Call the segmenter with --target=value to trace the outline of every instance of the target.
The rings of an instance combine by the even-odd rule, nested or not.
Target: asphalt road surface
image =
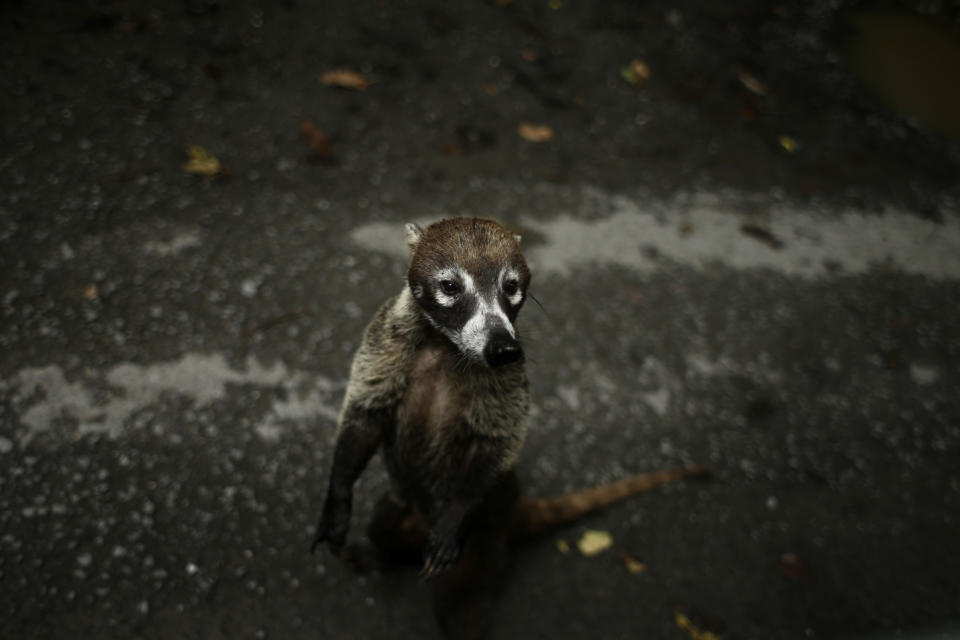
[[[518,470],[527,493],[547,495],[683,463],[711,464],[711,480],[673,485],[609,509],[519,550],[495,615],[492,637],[706,639],[960,637],[960,168],[955,85],[938,79],[957,70],[957,3],[933,1],[886,11],[861,2],[585,2],[577,0],[280,2],[8,2],[0,10],[0,571],[2,638],[438,638],[427,588],[412,570],[358,575],[327,553],[307,554],[329,473],[334,429],[350,361],[367,317],[404,283],[403,223],[459,215],[495,216],[523,235],[537,299],[520,317],[533,391],[531,430]],[[353,532],[358,537],[386,478],[376,459],[359,485]],[[588,529],[609,532],[612,548],[586,557],[575,544]]]

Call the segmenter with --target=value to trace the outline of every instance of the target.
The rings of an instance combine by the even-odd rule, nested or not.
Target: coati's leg
[[[367,531],[368,540],[361,543],[348,545],[343,553],[348,563],[358,571],[382,570],[401,565],[413,566],[422,562],[429,528],[425,518],[410,506],[397,500],[392,494],[387,493],[379,499]]]
[[[329,485],[325,503],[311,547],[312,553],[320,543],[327,542],[332,552],[339,554],[345,542],[352,510],[353,485],[379,446],[384,431],[393,415],[389,409],[366,409],[358,405],[348,405],[343,412],[335,449]]]
[[[469,442],[463,460],[463,470],[452,496],[432,521],[426,547],[424,565],[420,575],[428,579],[442,572],[456,561],[461,551],[461,547],[468,530],[472,526],[478,512],[491,502],[493,496],[505,486],[511,484],[512,470],[506,472],[503,467],[504,443],[492,438],[486,440],[474,439]],[[502,518],[507,523],[510,519],[508,510]],[[515,478],[512,483],[515,487]]]
[[[496,602],[504,584],[510,560],[509,517],[518,496],[517,480],[512,471],[496,486],[470,523],[470,532],[463,545],[463,551],[458,561],[436,578],[434,596],[434,610],[439,625],[446,637],[460,640],[485,638],[487,634]]]

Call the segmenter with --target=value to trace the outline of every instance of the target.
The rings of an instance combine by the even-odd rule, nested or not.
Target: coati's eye
[[[440,288],[443,293],[449,296],[453,296],[459,294],[461,291],[461,287],[459,283],[453,280],[448,279],[444,279],[440,281]]]
[[[503,287],[504,294],[510,297],[514,296],[518,292],[519,288],[519,283],[515,280],[511,280],[504,281]]]

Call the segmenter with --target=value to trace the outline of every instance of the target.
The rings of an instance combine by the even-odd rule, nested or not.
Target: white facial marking
[[[460,296],[475,300],[474,313],[458,331],[452,328],[438,325],[430,318],[430,322],[452,340],[462,352],[478,359],[483,359],[483,354],[491,331],[498,328],[506,330],[512,338],[516,338],[515,329],[500,303],[500,295],[505,278],[518,279],[516,271],[511,268],[504,269],[499,275],[497,283],[488,290],[479,290],[475,279],[465,270],[455,267],[439,270],[434,276],[433,284],[430,288],[438,304],[445,307],[453,307]],[[462,293],[452,295],[444,292],[440,283],[447,280],[458,283],[462,288]],[[507,298],[512,306],[518,304],[522,298],[522,291]],[[421,290],[421,294],[427,293]]]
[[[464,271],[458,269],[457,272],[460,277],[466,292],[472,294],[476,294],[477,292],[474,280],[470,274]]]
[[[497,291],[477,295],[477,304],[474,314],[465,324],[460,334],[460,340],[456,341],[462,350],[479,358],[483,358],[483,352],[488,340],[490,331],[499,326],[506,330],[512,338],[516,337],[515,330],[509,319],[497,301]]]

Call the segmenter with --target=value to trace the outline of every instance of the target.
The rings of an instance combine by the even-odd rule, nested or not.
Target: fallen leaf
[[[633,555],[628,552],[623,552],[621,555],[621,559],[628,572],[632,574],[639,574],[646,571],[646,564],[636,559]]]
[[[810,576],[810,570],[808,566],[801,561],[797,555],[791,552],[785,552],[780,557],[778,561],[778,566],[785,575],[791,578],[798,579],[808,579]]]
[[[327,71],[319,76],[319,81],[325,85],[362,91],[366,89],[370,84],[370,80],[364,75],[354,71],[347,69],[340,68]]]
[[[751,92],[759,96],[767,96],[767,89],[764,83],[755,76],[745,71],[741,71],[738,76],[739,80],[744,87]]]
[[[688,235],[694,230],[694,226],[693,222],[689,221],[684,221],[680,224],[679,228],[679,232],[683,235]]]
[[[244,331],[244,337],[249,338],[258,333],[266,332],[276,326],[302,318],[302,317],[311,315],[310,311],[304,308],[300,308],[292,311],[269,317]]]
[[[782,135],[778,137],[778,142],[782,148],[788,152],[793,152],[797,150],[798,146],[797,142],[793,137]]]
[[[305,139],[309,148],[322,158],[329,159],[333,157],[333,145],[330,136],[320,129],[310,120],[306,120],[300,123],[299,129],[301,134]]]
[[[606,531],[596,530],[587,530],[577,544],[578,548],[583,555],[588,556],[593,556],[611,547],[613,543],[613,539],[610,533]]]
[[[91,284],[82,290],[81,295],[85,300],[90,301],[96,300],[99,296],[99,290],[97,284]]]
[[[521,52],[521,56],[524,60],[528,62],[532,62],[536,60],[538,56],[537,52],[532,49],[523,49]]]
[[[187,149],[188,160],[182,165],[182,169],[186,172],[211,177],[216,175],[221,172],[221,164],[218,159],[201,146],[193,145]]]
[[[741,98],[740,108],[739,112],[741,117],[746,121],[752,121],[756,120],[759,114],[759,110],[756,101],[756,97],[753,95],[748,93],[744,93]]]
[[[499,94],[500,90],[499,86],[493,82],[487,82],[482,85],[483,90],[486,95],[491,96],[495,96]]]
[[[631,85],[642,87],[649,82],[651,75],[649,67],[643,60],[635,59],[628,64],[622,67],[620,71],[621,77]]]
[[[220,65],[212,61],[208,61],[203,66],[203,70],[206,76],[212,80],[217,81],[221,81],[223,74],[223,70]]]
[[[536,143],[540,143],[550,141],[556,137],[553,129],[547,125],[533,123],[525,121],[518,124],[518,134],[525,140]]]
[[[437,150],[441,155],[450,156],[460,156],[463,152],[462,147],[454,140],[447,139],[440,142],[437,146]]]
[[[688,634],[692,640],[720,640],[720,636],[711,632],[702,630],[690,620],[690,618],[680,611],[675,611],[675,622],[677,627]]]
[[[568,542],[564,539],[557,539],[556,546],[559,552],[563,554],[567,554],[570,550],[570,546]]]

